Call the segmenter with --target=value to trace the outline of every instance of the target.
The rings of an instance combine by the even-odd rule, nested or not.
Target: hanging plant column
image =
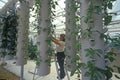
[[[47,52],[49,47],[48,46],[47,40],[49,35],[49,32],[48,34],[50,27],[49,29],[50,25],[50,15],[51,17],[50,12],[50,4],[51,0],[41,0],[39,5],[40,5],[39,20],[38,24],[39,23],[38,38],[38,47],[39,53],[38,57],[39,55],[39,60],[37,65],[38,67],[37,66],[37,71],[38,75],[42,76],[46,75],[50,73],[50,64],[48,63],[49,61],[49,53]]]
[[[75,1],[73,0],[66,0],[66,10],[65,8],[66,12],[66,42],[65,40],[66,45],[65,43],[66,48],[65,52],[66,56],[66,63],[68,70],[72,70],[74,67],[75,66],[72,61],[75,55],[75,48],[74,48],[76,40],[76,37],[74,33],[76,25],[75,16],[76,8],[75,10],[76,5],[75,7]]]
[[[101,38],[101,34],[103,34],[104,33],[102,17],[102,10],[100,10],[100,8],[102,5],[102,1],[100,0],[80,0],[81,4],[80,12],[81,20],[82,35],[81,42],[81,50],[82,54],[81,52],[80,54],[82,58],[82,63],[83,63],[87,66],[82,67],[82,80],[105,80],[104,74],[103,74],[98,70],[104,70],[105,66],[104,55],[104,41],[102,37]]]
[[[16,59],[17,57],[16,64],[19,65],[23,65],[27,63],[27,56],[26,56],[28,53],[28,36],[29,22],[29,5],[27,1],[22,1],[20,2],[20,6],[21,7],[17,8],[17,12],[19,17],[18,24],[18,34],[17,38],[18,36],[17,41],[17,50]]]

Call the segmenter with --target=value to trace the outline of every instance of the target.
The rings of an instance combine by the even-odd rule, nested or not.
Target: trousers
[[[64,52],[57,52],[56,57],[57,55],[57,61],[59,65],[60,69],[60,77],[61,79],[65,77],[65,73],[64,66],[65,55]]]

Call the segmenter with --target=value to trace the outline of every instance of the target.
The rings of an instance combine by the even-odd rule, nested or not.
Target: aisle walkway
[[[26,65],[24,67],[24,79],[27,80],[33,80],[33,76],[32,72],[33,73],[35,69],[35,62],[30,60],[31,61],[28,61]],[[40,77],[40,76],[35,75],[35,79],[34,80],[59,80],[57,78],[57,74],[56,69],[54,61],[51,66],[51,73],[49,75]],[[19,76],[20,76],[20,68],[22,67],[19,66],[15,66],[17,65],[12,63],[16,61],[14,60],[9,60],[8,59],[7,64],[5,67],[6,69],[15,74]],[[70,80],[77,80],[77,77],[75,76],[71,77],[70,76]],[[68,80],[67,77],[67,76],[62,80]]]
[[[35,62],[30,60],[29,60],[25,66],[24,67],[24,79],[27,80],[33,80],[33,74],[31,73],[34,73],[35,67]],[[59,80],[55,77],[57,77],[56,66],[55,68],[55,64],[54,61],[51,65],[51,73],[50,74],[46,76],[42,76],[42,77],[36,75],[34,80]],[[21,67],[20,66],[16,66],[16,64],[12,64],[16,61],[14,60],[8,60],[7,62],[7,66],[6,64],[5,69],[6,69],[11,72],[18,76],[20,76],[20,71]],[[70,76],[70,80],[78,80],[76,75],[71,77]],[[120,80],[120,79],[118,79],[114,77],[113,76],[111,80]],[[67,76],[62,80],[68,80],[67,77]],[[3,73],[0,73],[1,76]],[[18,80],[16,79],[11,79],[14,80]],[[118,75],[120,76],[119,73]]]

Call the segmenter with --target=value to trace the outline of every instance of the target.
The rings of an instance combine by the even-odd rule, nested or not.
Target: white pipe
[[[58,80],[61,80],[60,77],[59,69],[57,63],[56,56],[54,54],[54,58],[56,69],[58,77]]]
[[[24,80],[24,65],[21,65],[21,71],[20,80]]]
[[[52,0],[41,0],[41,2],[39,6],[41,6],[41,8],[39,12],[39,19],[38,17],[39,21],[38,19],[39,27],[38,35],[39,39],[38,37],[39,40],[38,45],[39,50],[38,48],[39,53],[38,57],[39,56],[40,63],[38,64],[37,73],[39,76],[44,76],[49,74],[50,72],[50,64],[45,61],[49,60],[49,55],[47,51],[48,51],[49,47],[47,42],[45,41],[48,39],[49,33],[48,32],[50,24],[49,20],[51,15],[50,14],[50,1]]]
[[[17,12],[19,16],[18,24],[19,22],[18,29],[18,34],[17,43],[18,41],[17,46],[17,52],[16,56],[17,56],[16,64],[19,65],[23,65],[27,63],[27,56],[26,56],[28,53],[28,36],[29,22],[29,7],[28,3],[24,2],[21,2],[20,4],[20,8],[17,9]]]

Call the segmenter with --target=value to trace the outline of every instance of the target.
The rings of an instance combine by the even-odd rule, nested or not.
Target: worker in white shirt
[[[65,53],[64,55],[65,43],[65,34],[60,34],[59,40],[53,37],[52,36],[52,41],[55,43],[57,48],[56,47],[57,55],[56,53],[58,63],[60,68],[60,77],[62,80],[65,76],[64,65]]]

